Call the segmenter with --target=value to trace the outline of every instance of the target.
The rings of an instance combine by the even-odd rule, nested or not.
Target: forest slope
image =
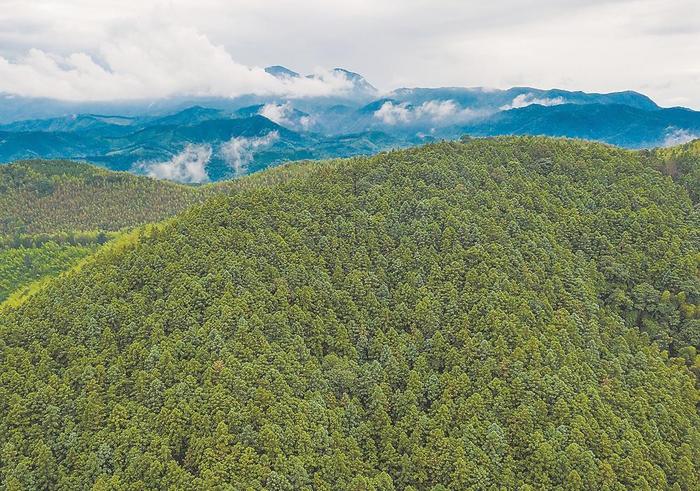
[[[676,181],[687,189],[690,196],[694,203],[700,203],[700,138],[684,144],[666,148],[655,149],[647,152],[641,152],[646,156],[651,156],[656,160],[655,167],[664,173],[673,177]]]
[[[0,167],[0,303],[11,294],[28,291],[36,283],[72,267],[77,261],[95,251],[101,245],[125,230],[167,218],[218,193],[229,193],[241,188],[270,185],[304,173],[307,167],[297,162],[293,168],[285,166],[242,180],[233,180],[200,186],[187,186],[121,172],[114,172],[88,164],[62,160],[31,160]]]
[[[164,181],[160,181],[123,172],[115,172],[82,163],[66,161],[35,160],[19,162],[0,167],[0,235],[91,231],[113,231],[164,219],[202,200],[202,193],[195,188]]]
[[[207,194],[200,189],[104,169],[87,164],[61,160],[31,160],[0,166],[0,303],[14,292],[22,292],[33,284],[72,267],[77,261],[93,252],[120,230],[167,218],[204,199]]]
[[[501,138],[432,146],[304,167],[303,174],[270,186],[242,186],[236,194],[217,196],[158,226],[123,237],[0,316],[0,485],[8,488],[125,489],[204,489],[226,481],[238,489],[483,489],[495,485],[509,489],[696,489],[700,458],[698,391],[686,363],[693,364],[698,322],[698,218],[686,191],[632,152],[594,144],[538,138]]]
[[[31,160],[0,166],[0,236],[9,236],[46,234],[55,235],[102,231],[116,231],[162,220],[206,199],[214,194],[235,192],[237,189],[271,185],[306,173],[305,166],[295,162],[294,169],[284,166],[270,169],[266,172],[253,175],[244,180],[232,180],[198,186],[184,185],[123,172],[117,172],[81,162],[61,160]]]

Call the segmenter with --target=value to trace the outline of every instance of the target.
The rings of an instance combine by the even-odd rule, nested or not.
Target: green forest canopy
[[[46,278],[68,269],[108,240],[119,230],[166,218],[196,203],[203,201],[205,197],[201,190],[164,181],[159,181],[122,172],[114,172],[81,163],[66,161],[33,160],[0,166],[0,303],[13,292],[17,295],[30,291]]]
[[[118,231],[147,223],[161,221],[195,204],[201,203],[214,194],[233,192],[242,188],[270,185],[304,173],[304,166],[286,166],[250,176],[243,180],[233,180],[198,186],[183,185],[165,180],[158,180],[125,172],[115,172],[84,163],[61,160],[30,160],[0,166],[0,236],[15,237],[23,235],[58,234],[73,234],[81,232]]]
[[[371,157],[303,165],[283,178],[244,178],[235,193],[218,195],[164,223],[121,236],[82,262],[80,267],[50,281],[23,302],[0,312],[0,485],[10,489],[202,489],[228,482],[231,488],[306,489],[628,489],[696,489],[700,458],[699,396],[691,370],[697,369],[699,266],[697,212],[686,190],[653,168],[659,157],[589,143],[538,138],[502,138],[433,145]]]
[[[0,303],[11,295],[20,298],[35,289],[48,278],[72,267],[103,244],[125,230],[169,217],[218,193],[229,193],[245,187],[270,185],[303,173],[304,166],[283,167],[242,180],[227,181],[198,187],[181,185],[122,172],[115,172],[83,163],[60,160],[31,160],[0,166]]]
[[[700,139],[685,144],[672,147],[656,149],[649,151],[642,151],[641,154],[645,157],[650,157],[654,166],[662,172],[673,177],[677,182],[687,189],[692,201],[697,204],[700,200]]]
[[[0,235],[10,235],[86,231],[114,231],[163,219],[194,204],[202,201],[201,191],[196,188],[134,175],[126,172],[115,172],[77,162],[36,160],[0,166]]]

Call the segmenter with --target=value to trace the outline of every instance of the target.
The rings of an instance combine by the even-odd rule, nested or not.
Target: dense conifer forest
[[[0,303],[14,292],[20,294],[46,278],[68,269],[123,230],[146,223],[161,220],[205,199],[206,194],[201,189],[140,177],[123,172],[114,172],[82,163],[57,160],[31,160],[0,166]]]
[[[642,151],[642,155],[646,157],[650,157],[656,168],[662,172],[673,177],[676,181],[687,189],[690,196],[694,203],[700,202],[700,140],[695,140],[685,144],[672,147],[656,149],[651,151]]]
[[[0,234],[6,235],[88,231],[115,231],[149,222],[161,220],[202,200],[202,192],[196,188],[134,175],[126,172],[115,172],[82,163],[66,161],[35,160],[0,166]]]
[[[305,167],[299,164],[277,168],[239,180],[224,181],[200,186],[187,186],[138,176],[124,172],[115,172],[84,163],[62,160],[43,160],[37,159],[0,166],[0,303],[12,295],[18,299],[37,288],[43,281],[69,269],[106,242],[133,228],[169,217],[216,194],[234,192],[239,189],[274,184],[305,173]]]
[[[43,172],[46,189],[3,182],[2,222],[7,235],[69,233],[82,222],[106,244],[98,248],[89,240],[79,265],[0,308],[0,489],[350,489],[354,490],[429,489],[697,489],[700,466],[699,366],[700,328],[700,230],[696,205],[698,157],[692,145],[669,150],[636,152],[580,141],[506,137],[441,143],[366,157],[285,166],[221,185],[190,188],[139,179],[132,209],[117,190],[81,222],[51,211],[55,189],[113,177],[83,177],[81,166],[70,179]],[[41,203],[47,217],[34,222],[21,208],[5,209],[25,195]],[[52,250],[55,236],[35,246],[47,264],[72,255],[68,249]],[[27,257],[8,252],[2,267],[10,271]],[[11,168],[12,182],[24,182],[31,166]],[[151,209],[155,185],[169,189]],[[125,229],[115,239],[103,233]]]

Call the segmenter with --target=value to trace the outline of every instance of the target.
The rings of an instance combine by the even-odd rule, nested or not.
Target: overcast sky
[[[71,99],[147,98],[179,94],[205,94],[231,96],[246,92],[281,93],[298,96],[327,93],[342,89],[344,83],[323,70],[338,66],[359,72],[380,89],[388,90],[402,86],[481,86],[503,88],[518,85],[603,92],[625,90],[641,91],[665,106],[682,105],[700,109],[700,1],[696,0],[329,0],[274,1],[266,0],[0,0],[0,92]],[[320,79],[282,85],[259,68],[278,63],[304,73],[318,72]]]

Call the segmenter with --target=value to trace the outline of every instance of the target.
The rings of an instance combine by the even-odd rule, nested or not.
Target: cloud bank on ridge
[[[517,109],[533,105],[552,106],[564,104],[565,102],[564,97],[544,98],[539,98],[531,93],[517,95],[510,104],[503,105],[498,109],[503,110]]]
[[[246,173],[248,166],[253,160],[255,153],[270,147],[279,139],[279,133],[275,130],[263,136],[257,137],[234,137],[225,143],[221,145],[220,152],[227,164],[233,172],[234,176],[239,176]]]
[[[161,162],[141,162],[137,163],[132,167],[132,171],[143,174],[158,179],[165,179],[185,183],[202,183],[210,180],[206,171],[206,167],[210,160],[212,153],[212,149],[210,145],[206,144],[188,144],[183,151],[172,157],[169,161]]]
[[[429,100],[417,106],[413,106],[405,102],[397,103],[391,101],[387,101],[372,115],[386,125],[410,124],[418,122],[431,122],[435,123],[448,121],[454,123],[466,121],[479,115],[479,113],[469,108],[460,107],[454,100]]]

